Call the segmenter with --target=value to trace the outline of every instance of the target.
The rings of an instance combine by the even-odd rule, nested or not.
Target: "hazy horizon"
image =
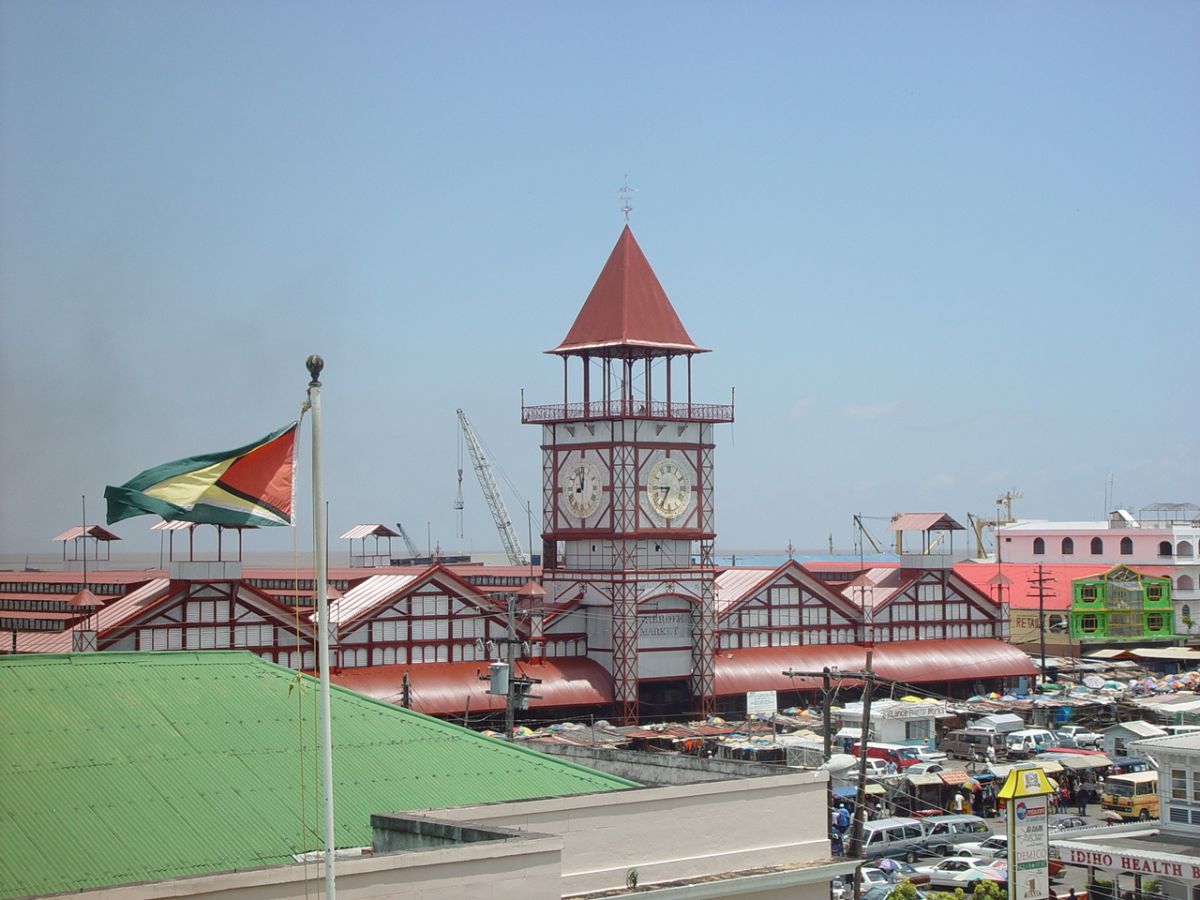
[[[323,474],[333,536],[361,522],[404,523],[420,546],[501,545],[469,460],[462,464],[455,409],[464,408],[485,444],[522,544],[528,543],[525,503],[540,511],[540,429],[521,424],[521,406],[562,399],[562,363],[543,352],[564,338],[625,224],[618,187],[632,186],[630,226],[693,341],[714,351],[693,359],[695,400],[725,404],[736,387],[736,424],[714,428],[718,545],[851,547],[857,512],[881,540],[892,513],[932,511],[995,517],[997,496],[1016,488],[1018,518],[1101,520],[1111,508],[1200,500],[1200,426],[1190,372],[1200,328],[1200,3],[1184,2],[749,4],[362,3],[233,4],[6,0],[0,15],[0,552],[35,551],[82,518],[104,523],[103,490],[163,462],[244,445],[295,419],[306,391],[305,357],[323,355]],[[150,516],[113,526],[131,550],[158,552]],[[297,524],[310,530],[308,420],[300,444]],[[254,536],[262,551],[287,552],[293,537],[281,528]],[[465,513],[460,531],[454,508],[461,466]]]

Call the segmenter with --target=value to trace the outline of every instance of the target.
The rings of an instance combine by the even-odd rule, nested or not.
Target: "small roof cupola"
[[[561,405],[522,408],[525,423],[618,417],[718,421],[732,421],[732,407],[696,406],[692,400],[691,360],[694,355],[708,352],[691,338],[627,223],[567,334],[557,346],[545,352],[563,358],[563,401]],[[675,384],[671,362],[678,357],[686,358],[685,384]],[[580,359],[579,387],[573,402],[571,396],[571,357]]]
[[[566,356],[571,355],[628,358],[654,357],[709,352],[696,345],[689,335],[629,227],[626,225],[570,330],[559,346],[547,352]]]

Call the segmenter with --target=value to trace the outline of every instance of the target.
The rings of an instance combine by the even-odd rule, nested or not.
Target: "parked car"
[[[923,845],[932,856],[947,856],[954,852],[954,848],[960,844],[981,841],[994,835],[993,828],[979,816],[949,814],[928,817],[923,821],[927,836]]]
[[[1085,818],[1075,815],[1059,814],[1049,816],[1048,825],[1049,832],[1058,832],[1076,828],[1085,827],[1090,825]]]
[[[891,871],[885,871],[873,866],[864,866],[861,870],[864,895],[869,888],[879,885],[887,885],[889,889],[901,881],[908,880],[918,887],[927,886],[930,879],[927,873],[921,872],[905,861],[888,858],[887,865],[891,867]],[[848,875],[835,878],[832,885],[834,900],[839,900],[843,896],[850,896],[853,892],[853,875]]]
[[[930,774],[945,771],[945,766],[937,762],[920,762],[911,766],[904,770],[904,774]]]
[[[1007,755],[1014,759],[1027,759],[1053,745],[1055,740],[1054,735],[1047,729],[1025,729],[1008,733],[1005,737],[1005,747]]]
[[[1102,739],[1101,735],[1081,726],[1069,725],[1064,725],[1059,728],[1056,733],[1064,733],[1070,736],[1077,746],[1087,748],[1098,748]]]
[[[1069,750],[1083,749],[1083,746],[1070,734],[1064,731],[1053,731],[1054,741],[1050,750],[1060,749]]]
[[[908,880],[918,887],[928,886],[929,880],[927,873],[921,872],[914,866],[907,862],[900,859],[889,859],[889,862],[895,866],[898,880]],[[883,864],[883,860],[879,860],[879,864]]]
[[[886,900],[895,887],[895,884],[884,884],[882,885],[873,885],[868,889],[864,889],[861,895],[862,900]],[[915,893],[914,900],[926,900],[926,894],[918,888]],[[853,891],[851,891],[844,896],[851,896]]]
[[[956,886],[962,886],[961,882],[954,881],[957,877],[970,870],[987,866],[992,860],[976,856],[974,857],[948,857],[928,867],[918,867],[918,871],[925,871],[930,877],[929,887],[936,889],[952,889]]]
[[[865,822],[864,826],[863,847],[864,857],[870,859],[901,856],[911,863],[927,853],[924,848],[926,832],[921,822],[914,818],[893,817]]]
[[[965,843],[957,845],[954,850],[954,855],[963,856],[978,856],[994,860],[1007,858],[1008,839],[1006,835],[994,835],[982,841]]]
[[[866,771],[868,775],[885,775],[889,773],[889,764],[887,760],[876,758],[868,758],[865,760],[866,766]]]
[[[1003,733],[970,729],[959,729],[947,733],[939,743],[939,748],[951,757],[966,760],[983,760],[987,758],[987,751],[990,746],[994,755],[1001,755],[1005,746],[1005,737]]]
[[[1150,771],[1151,767],[1147,760],[1141,758],[1128,756],[1113,756],[1111,759],[1111,766],[1110,771],[1115,774],[1126,774]]]

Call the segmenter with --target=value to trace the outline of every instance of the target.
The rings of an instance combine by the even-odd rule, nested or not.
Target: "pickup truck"
[[[1098,747],[1102,739],[1101,735],[1081,726],[1068,725],[1055,729],[1070,736],[1079,747],[1086,748],[1094,748]]]

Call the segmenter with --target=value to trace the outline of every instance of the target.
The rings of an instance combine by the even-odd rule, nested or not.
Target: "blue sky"
[[[325,484],[334,536],[357,522],[398,522],[447,548],[500,546],[469,464],[464,479],[466,537],[455,536],[456,407],[464,407],[502,470],[537,509],[539,431],[520,424],[520,389],[533,404],[559,399],[561,368],[542,352],[564,336],[622,228],[617,189],[629,173],[635,234],[694,340],[715,351],[695,362],[696,398],[721,403],[737,387],[737,424],[718,430],[718,548],[850,546],[852,513],[886,517],[900,510],[992,514],[996,495],[1016,486],[1023,517],[1100,518],[1111,474],[1114,502],[1136,508],[1159,501],[1200,501],[1195,365],[1200,327],[1200,5],[1193,3],[548,3],[0,2],[0,10],[0,552],[55,552],[49,537],[78,521],[81,494],[100,521],[103,488],[169,459],[238,446],[294,418],[304,394],[306,355],[324,355]],[[119,524],[125,550],[158,549],[149,517]],[[253,536],[248,549],[287,550],[293,537],[283,528]]]

